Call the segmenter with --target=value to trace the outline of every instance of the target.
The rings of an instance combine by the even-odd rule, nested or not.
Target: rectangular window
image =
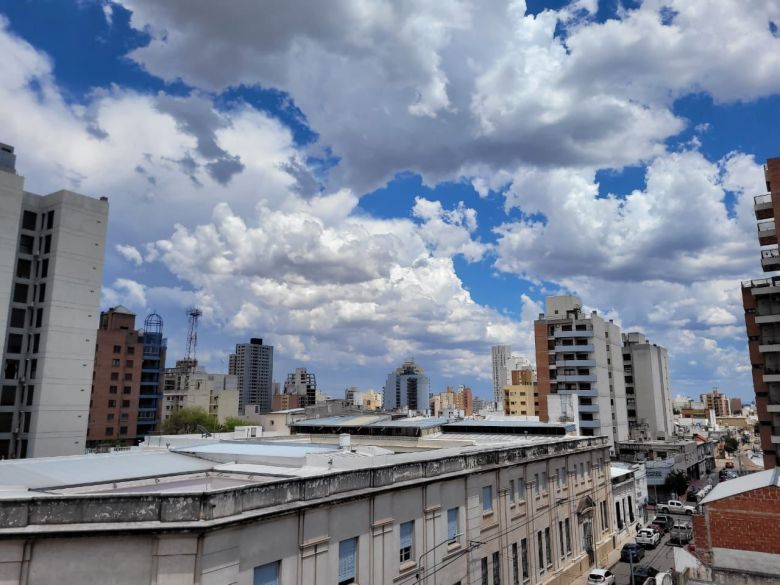
[[[547,568],[551,569],[553,564],[551,548],[551,541],[550,528],[548,527],[544,529],[545,541],[545,548],[547,564]]]
[[[114,431],[113,427],[106,427],[105,430],[105,435],[109,436],[113,435],[113,431]]]
[[[341,541],[339,545],[338,585],[348,585],[355,582],[356,578],[356,564],[357,538],[352,538]]]
[[[120,426],[119,430],[119,434],[122,435],[126,435],[127,433],[127,427],[125,426]]]
[[[111,364],[113,368],[114,367],[119,367],[120,365],[120,360],[118,359],[113,359]]]
[[[33,335],[33,346],[32,350],[34,354],[39,352],[40,344],[40,334],[37,333]]]
[[[4,372],[3,374],[5,379],[10,380],[15,380],[18,378],[19,370],[19,360],[10,359],[6,359],[5,362]]]
[[[113,348],[113,353],[116,354],[120,354],[121,352],[121,345],[114,345]]]
[[[452,508],[447,511],[447,526],[448,540],[451,544],[457,541],[459,531],[458,526],[459,522],[458,521],[459,512],[458,508]]]
[[[481,585],[489,585],[488,561],[488,557],[483,557],[481,560]]]
[[[131,387],[129,386],[124,386],[123,389],[123,394],[131,394]]]
[[[130,355],[134,354],[134,346],[128,346],[126,349],[126,353]]]
[[[42,303],[45,301],[45,297],[46,285],[44,282],[39,285],[39,289],[38,302]]]
[[[26,303],[27,301],[29,291],[29,287],[27,284],[17,283],[14,286],[13,298],[13,302],[22,303]]]
[[[519,564],[518,551],[518,547],[517,543],[513,543],[511,547],[512,553],[512,569],[513,585],[520,585]]]
[[[26,310],[22,309],[15,308],[11,310],[10,326],[17,328],[23,328],[25,320],[25,311]]]
[[[534,475],[534,492],[535,496],[539,496],[540,492],[540,483],[539,474],[537,473],[535,474]]]
[[[42,327],[43,315],[43,309],[39,307],[36,311],[36,316],[35,327],[37,328]]]
[[[108,403],[108,407],[111,408],[117,407],[116,406],[116,400],[109,400]]]
[[[120,413],[120,421],[124,422],[128,421],[129,417],[127,413]]]
[[[51,249],[51,243],[52,239],[51,235],[46,235],[44,239],[44,248],[43,253],[46,254],[50,253]]]
[[[30,379],[36,379],[37,375],[37,359],[31,359],[29,362],[29,370],[28,374]]]
[[[113,422],[115,417],[116,416],[112,413],[108,413],[110,414],[107,414],[107,422]]]
[[[538,569],[539,575],[543,575],[546,571],[546,565],[544,557],[544,548],[543,535],[542,531],[537,531],[537,543],[538,565]]]
[[[111,372],[110,377],[111,380],[114,381],[118,381],[119,377],[119,373],[117,372]]]
[[[27,386],[26,397],[26,404],[27,406],[31,406],[33,405],[34,393],[34,387],[33,385],[29,385]]]
[[[21,278],[29,279],[31,274],[31,269],[32,265],[31,261],[27,259],[19,258],[17,264],[16,277]]]
[[[50,211],[46,214],[46,229],[51,229],[53,228],[54,216],[54,210]]]
[[[111,385],[109,388],[110,395],[111,394],[117,394],[118,392],[118,387],[115,385]]]
[[[547,472],[543,471],[541,475],[542,486],[541,487],[543,492],[547,492],[548,486]]]
[[[23,229],[30,230],[35,230],[37,221],[37,214],[33,212],[29,211],[24,211],[22,225]]]
[[[492,512],[492,486],[484,486],[482,489],[482,504],[483,514],[486,514]]]
[[[517,488],[518,500],[523,501],[521,500],[525,500],[526,494],[525,484],[523,478],[518,478],[517,481]]]
[[[413,535],[414,521],[409,521],[400,524],[399,562],[402,563],[408,562],[412,559],[413,545]]]
[[[632,497],[628,495],[628,510],[629,520],[632,524],[633,523],[635,519],[633,505]]]
[[[130,406],[130,401],[128,400],[122,400],[122,408],[129,408]]]
[[[125,381],[132,381],[132,373],[125,373],[124,378]]]
[[[565,556],[565,550],[564,535],[563,522],[558,520],[559,543],[560,547],[559,548],[559,554],[561,559],[563,560]]]
[[[6,349],[7,352],[10,353],[18,354],[22,352],[23,336],[24,335],[12,333],[8,335],[8,339]]]
[[[280,561],[275,562],[259,566],[254,568],[252,585],[279,585]]]
[[[514,503],[516,498],[515,485],[515,484],[514,480],[509,480],[509,499],[511,503]]]
[[[43,259],[41,263],[41,270],[40,274],[41,278],[46,278],[48,275],[49,259]]]
[[[565,536],[565,548],[567,556],[571,555],[572,551],[571,542],[570,521],[567,517],[564,522]]]
[[[134,361],[129,359],[125,361],[127,362],[126,363],[125,367],[131,368],[134,367]]]
[[[14,406],[16,399],[16,386],[2,386],[2,391],[0,394],[0,406]],[[3,452],[2,455],[6,455]]]
[[[493,560],[493,585],[500,585],[501,581],[500,577],[501,571],[500,554],[498,551],[493,553],[492,562]]]
[[[33,254],[34,240],[33,236],[23,234],[20,236],[19,247],[19,252],[26,254]]]
[[[523,583],[525,584],[530,582],[529,559],[528,543],[526,538],[521,539],[521,547],[522,575]]]

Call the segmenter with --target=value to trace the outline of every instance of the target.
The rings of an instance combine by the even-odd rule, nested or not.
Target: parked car
[[[661,537],[659,533],[652,529],[644,528],[639,530],[635,539],[635,543],[647,548],[654,548],[659,544]]]
[[[668,514],[671,513],[692,515],[695,511],[695,507],[687,505],[678,500],[669,500],[668,502],[659,505],[658,508],[659,512]]]
[[[621,548],[620,560],[627,562],[637,562],[644,557],[645,551],[643,547],[635,543],[627,543]]]
[[[660,538],[662,538],[664,534],[664,531],[658,525],[652,524],[650,524],[643,528],[650,530],[652,530],[659,535]]]
[[[615,585],[615,576],[609,569],[599,569],[597,568],[592,570],[589,574],[587,582],[588,585]]]
[[[652,520],[651,524],[655,525],[665,533],[669,532],[674,522],[672,517],[668,515],[663,514],[659,514]]]
[[[633,575],[629,577],[628,585],[643,585],[647,579],[654,577],[660,572],[650,565],[638,565],[633,567]]]
[[[691,523],[678,520],[674,524],[670,532],[670,542],[675,542],[679,544],[687,543],[691,541],[693,534],[692,526]]]

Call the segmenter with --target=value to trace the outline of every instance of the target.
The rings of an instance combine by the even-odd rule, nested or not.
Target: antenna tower
[[[196,363],[197,355],[197,332],[199,319],[202,315],[202,311],[197,307],[194,306],[187,309],[188,321],[188,331],[185,357],[185,361],[193,365]]]

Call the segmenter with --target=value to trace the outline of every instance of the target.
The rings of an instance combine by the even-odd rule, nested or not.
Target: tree
[[[670,472],[666,479],[664,485],[665,488],[676,495],[684,494],[690,484],[690,481],[685,473],[678,470]]]
[[[162,432],[166,434],[183,434],[196,433],[201,431],[200,427],[204,428],[210,432],[216,432],[219,426],[215,418],[209,415],[203,408],[197,407],[185,407],[175,411],[171,416],[166,419],[162,426]]]
[[[737,450],[739,445],[737,439],[733,437],[727,437],[724,441],[724,450],[728,453],[733,453]]]
[[[243,426],[247,424],[246,421],[236,417],[227,417],[224,421],[220,427],[220,431],[225,432],[230,432],[234,431],[236,426]]]

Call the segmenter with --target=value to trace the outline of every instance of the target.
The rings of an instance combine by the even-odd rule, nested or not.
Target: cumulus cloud
[[[119,244],[114,247],[127,261],[139,266],[143,263],[143,258],[139,250],[135,246],[131,245],[119,245]]]

